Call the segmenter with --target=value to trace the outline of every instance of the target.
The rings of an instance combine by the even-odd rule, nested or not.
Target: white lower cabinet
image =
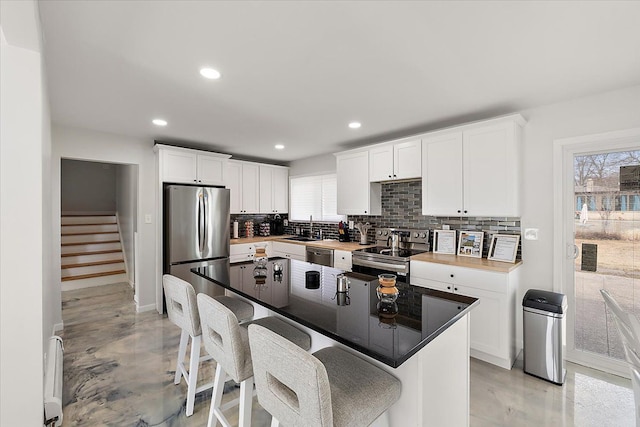
[[[293,259],[301,261],[306,261],[306,246],[304,245],[274,241],[272,245],[273,256],[277,256],[285,258]]]
[[[519,276],[518,269],[505,273],[419,261],[411,261],[411,284],[478,298],[481,303],[470,312],[470,340],[471,356],[507,369],[511,368],[520,349],[516,347],[515,333],[516,293],[518,288]]]
[[[267,256],[269,257],[273,256],[272,242],[265,241],[267,242],[244,243],[240,244],[234,244],[230,245],[230,263],[234,263],[250,261],[254,259],[256,249],[256,245],[265,246]]]

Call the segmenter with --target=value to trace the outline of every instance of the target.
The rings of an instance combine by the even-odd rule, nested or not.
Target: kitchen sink
[[[318,239],[309,237],[299,236],[295,236],[293,237],[289,237],[284,239],[287,240],[291,240],[304,242],[308,242],[320,240]]]

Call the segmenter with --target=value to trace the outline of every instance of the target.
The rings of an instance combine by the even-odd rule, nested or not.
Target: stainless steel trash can
[[[559,385],[563,385],[566,372],[563,354],[564,319],[567,309],[567,300],[566,295],[542,290],[530,289],[523,298],[523,320],[524,372],[538,377]]]

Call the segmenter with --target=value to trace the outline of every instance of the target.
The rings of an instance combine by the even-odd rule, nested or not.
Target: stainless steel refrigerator
[[[228,261],[230,249],[230,190],[225,188],[166,184],[164,188],[164,272],[186,280],[194,286],[196,293],[203,292],[213,296],[225,293],[221,288],[190,272],[191,268],[211,265],[215,265],[228,271]]]

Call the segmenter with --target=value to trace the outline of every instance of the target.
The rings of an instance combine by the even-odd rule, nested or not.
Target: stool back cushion
[[[333,426],[333,421],[329,381],[325,367],[319,360],[285,338],[259,325],[251,324],[248,328],[255,383],[260,405],[283,425],[290,426]]]
[[[239,383],[252,375],[250,366],[246,369],[246,364],[250,362],[250,357],[246,357],[248,343],[242,339],[238,319],[231,310],[210,296],[201,293],[197,295],[197,300],[200,316],[203,342],[206,350],[235,382]]]
[[[168,316],[173,323],[194,337],[201,334],[200,322],[199,315],[194,288],[190,283],[171,275],[165,274],[163,277],[163,285],[165,294]]]

